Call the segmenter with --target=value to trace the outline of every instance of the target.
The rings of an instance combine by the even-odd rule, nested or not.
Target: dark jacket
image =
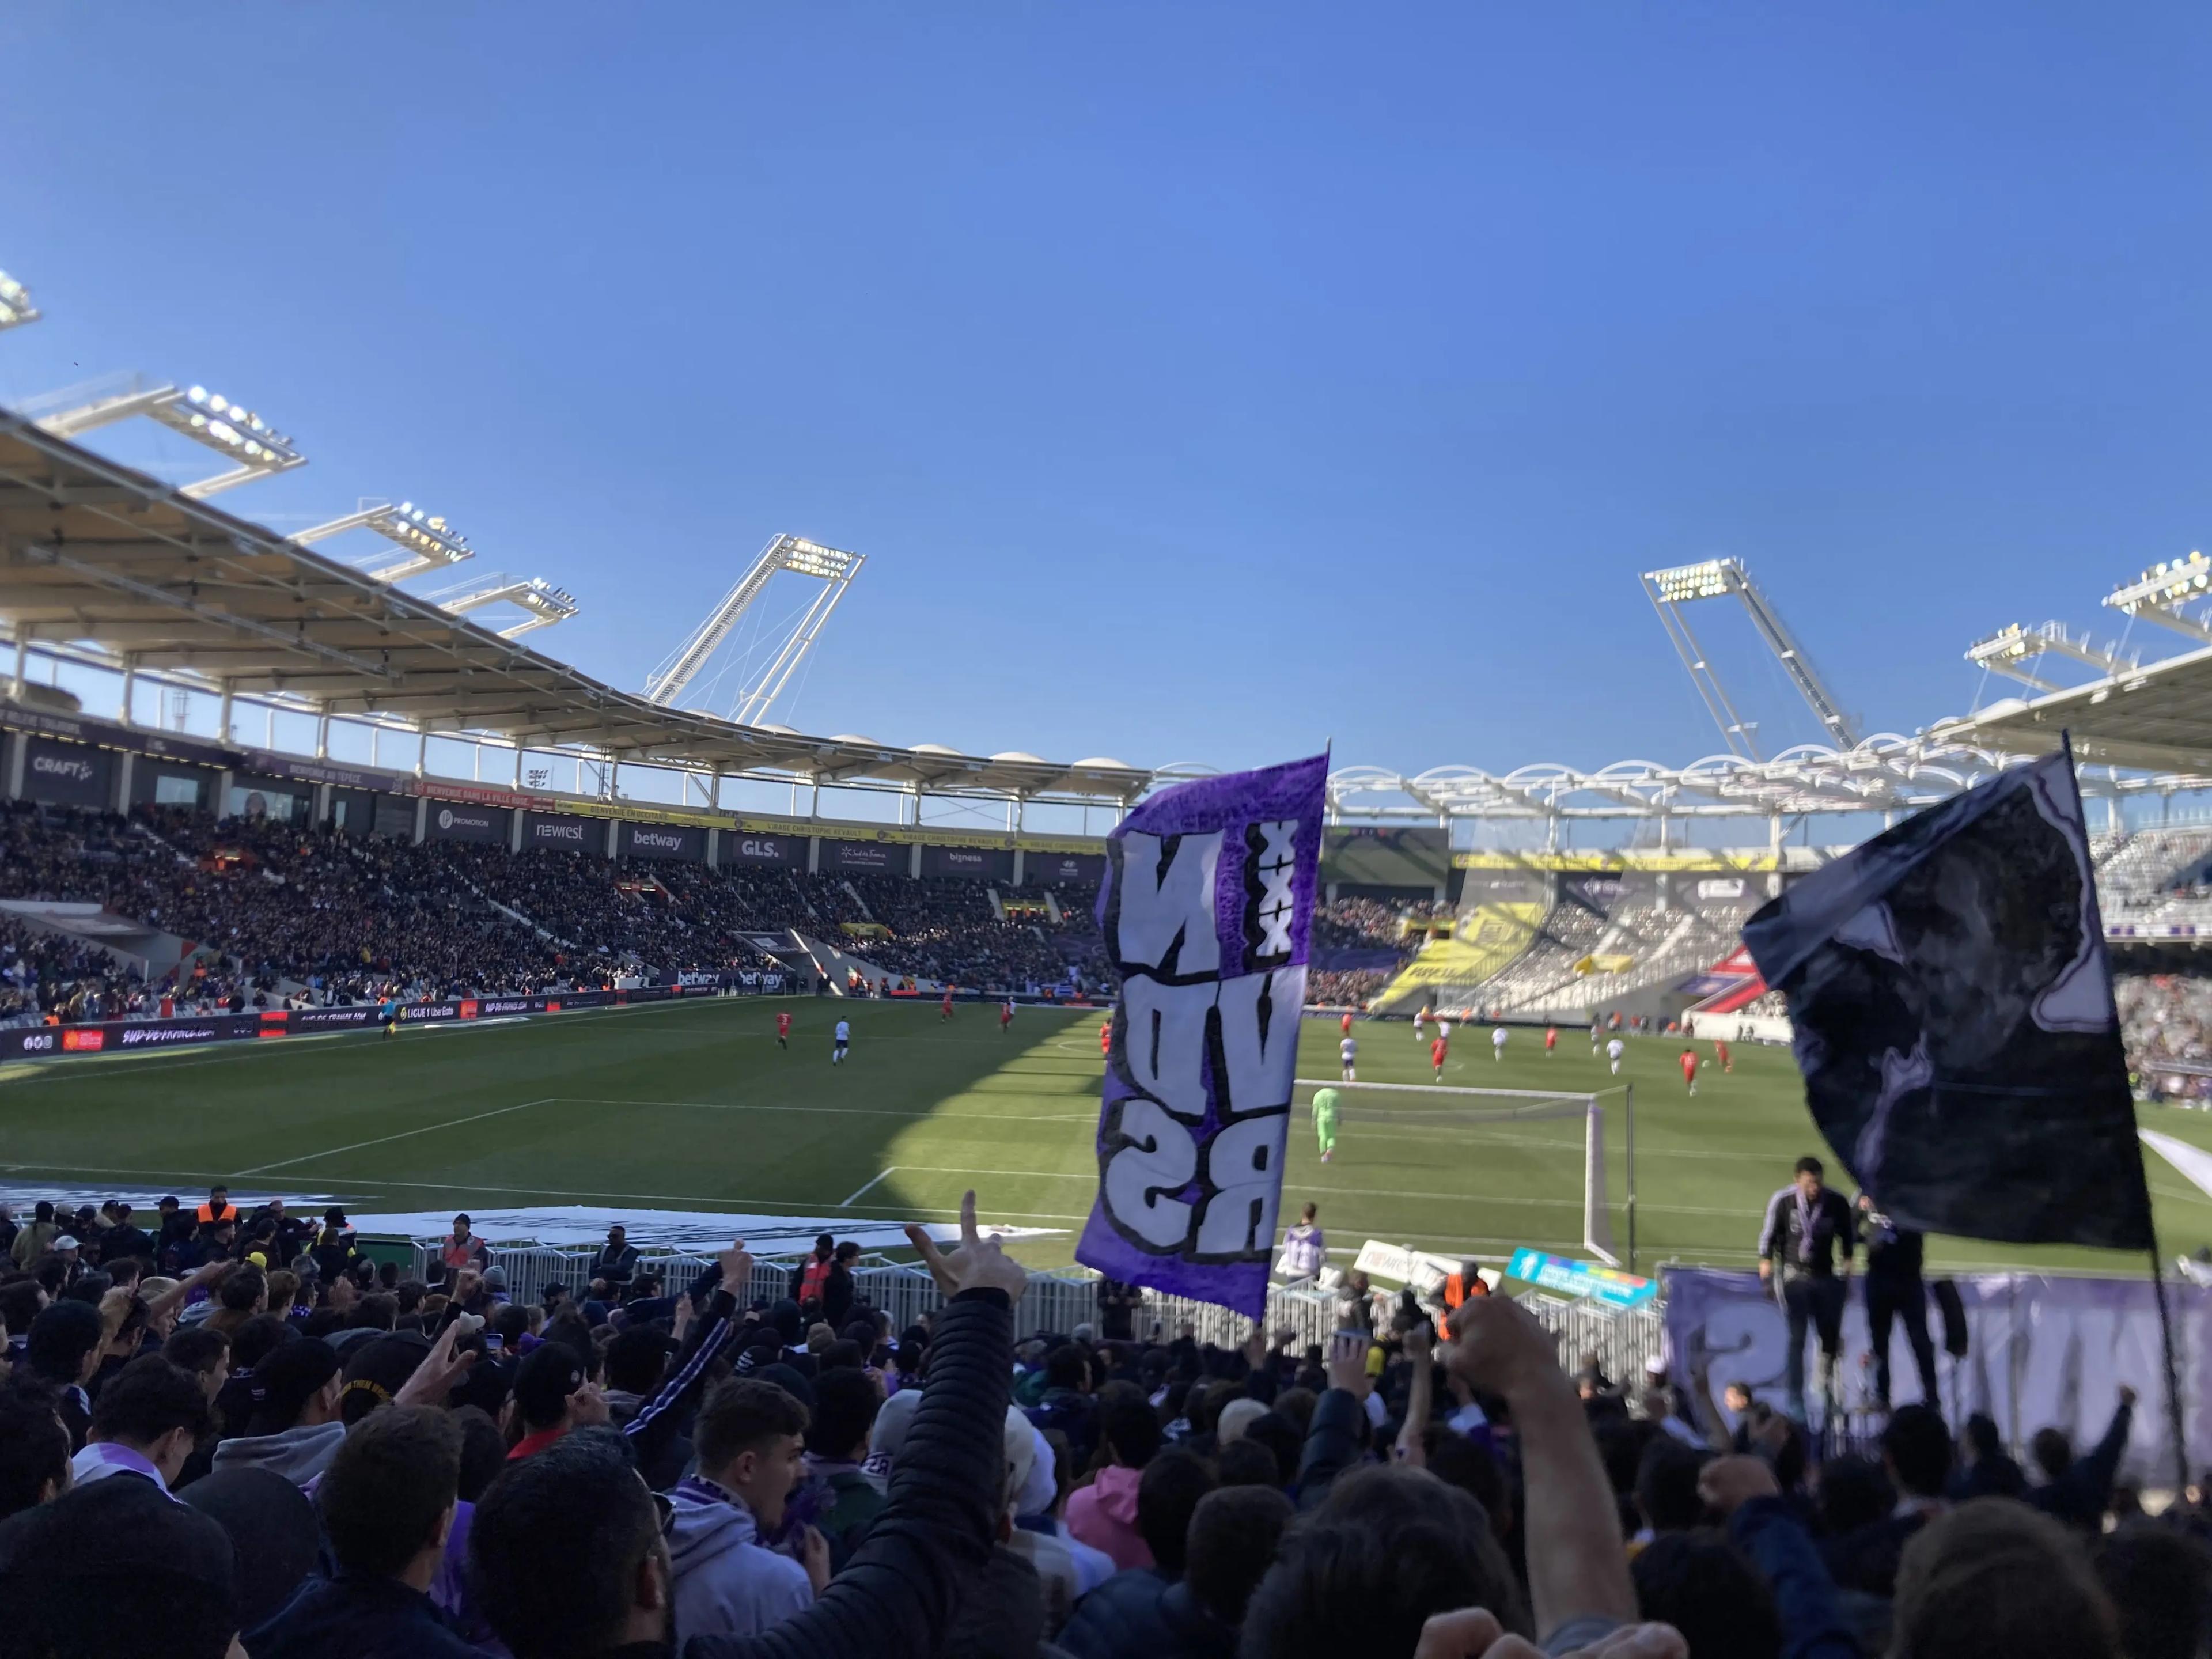
[[[392,1579],[342,1572],[333,1579],[310,1577],[283,1609],[241,1638],[251,1659],[481,1659],[481,1655],[448,1625],[428,1596]]]
[[[963,1659],[1036,1659],[1046,1630],[1045,1599],[1042,1582],[1033,1565],[1003,1544],[994,1547],[988,1565],[963,1600],[942,1648],[945,1654]]]
[[[130,1224],[122,1224],[110,1230],[100,1238],[102,1264],[118,1262],[127,1258],[137,1257],[153,1262],[156,1254],[154,1238],[143,1230]]]
[[[625,1242],[621,1247],[605,1245],[595,1255],[589,1269],[589,1277],[593,1279],[602,1279],[617,1287],[627,1286],[633,1276],[639,1256],[638,1248]]]
[[[1926,1526],[1928,1516],[1915,1512],[1886,1517],[1826,1540],[1820,1553],[1834,1583],[1839,1587],[1882,1597],[1893,1596],[1898,1570],[1904,1548]]]
[[[2118,1462],[2126,1447],[2132,1419],[2133,1402],[2124,1402],[2118,1407],[2103,1438],[2090,1452],[2076,1458],[2063,1475],[2048,1484],[2030,1489],[2026,1495],[2028,1502],[2065,1524],[2093,1534],[2101,1530],[2102,1515],[2110,1500]]]
[[[1311,1509],[1322,1501],[1336,1475],[1362,1459],[1358,1432],[1364,1418],[1363,1402],[1346,1390],[1333,1389],[1324,1391],[1315,1408],[1302,1450],[1292,1496],[1301,1510]]]
[[[1860,1649],[1841,1611],[1836,1587],[1804,1527],[1786,1498],[1757,1498],[1741,1505],[1730,1519],[1729,1531],[1731,1540],[1756,1564],[1771,1587],[1784,1637],[1782,1659],[1856,1659]]]
[[[1004,1291],[978,1288],[956,1297],[939,1314],[924,1397],[893,1468],[886,1506],[846,1568],[808,1610],[754,1638],[702,1636],[686,1644],[683,1659],[923,1659],[942,1650],[962,1595],[978,1594],[992,1559],[1003,1477],[1003,1443],[1012,1360],[1012,1311]]]
[[[1162,1603],[1176,1580],[1158,1568],[1133,1569],[1115,1574],[1081,1599],[1056,1643],[1075,1659],[1161,1659],[1174,1645],[1174,1637]]]

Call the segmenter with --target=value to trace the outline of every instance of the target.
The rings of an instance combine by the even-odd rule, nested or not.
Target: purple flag
[[[1293,1088],[1322,828],[1326,755],[1264,769],[1192,781],[1146,800],[1111,835],[1097,919],[1123,983],[1113,1024],[1097,1139],[1100,1184],[1077,1259],[1113,1279],[1226,1306],[1256,1318],[1264,1311]]]

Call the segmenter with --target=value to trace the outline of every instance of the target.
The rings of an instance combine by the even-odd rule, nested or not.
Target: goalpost
[[[1447,1129],[1489,1124],[1579,1119],[1583,1121],[1583,1247],[1609,1266],[1635,1271],[1637,1256],[1633,1085],[1626,1084],[1590,1093],[1396,1083],[1347,1083],[1325,1079],[1297,1078],[1299,1112],[1310,1124],[1312,1092],[1331,1087],[1341,1096],[1343,1119],[1349,1127],[1365,1122]],[[1607,1184],[1605,1097],[1620,1096],[1624,1121],[1626,1263],[1617,1250]]]

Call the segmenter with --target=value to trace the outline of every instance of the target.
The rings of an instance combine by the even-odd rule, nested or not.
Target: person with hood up
[[[714,1391],[700,1411],[692,1432],[699,1473],[678,1483],[670,1495],[674,1508],[669,1528],[674,1620],[679,1644],[701,1635],[754,1636],[808,1608],[830,1580],[828,1542],[812,1528],[804,1535],[804,1564],[766,1548],[758,1539],[781,1524],[787,1499],[799,1479],[808,1413],[793,1396],[772,1382],[735,1377]]]
[[[1099,1471],[1093,1483],[1070,1494],[1066,1508],[1067,1528],[1075,1538],[1109,1556],[1120,1571],[1153,1566],[1155,1559],[1139,1527],[1138,1496],[1144,1469],[1158,1452],[1164,1441],[1155,1413],[1141,1401],[1126,1401],[1109,1407],[1102,1422],[1102,1434],[1114,1462]]]
[[[212,1466],[217,1470],[243,1467],[268,1468],[303,1486],[322,1474],[343,1443],[347,1431],[340,1413],[342,1369],[338,1353],[320,1339],[301,1337],[280,1343],[254,1367],[251,1382],[252,1412],[244,1436],[226,1439],[216,1447]]]

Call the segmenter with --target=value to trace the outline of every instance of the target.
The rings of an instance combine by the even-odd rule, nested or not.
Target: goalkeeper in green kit
[[[1332,1162],[1337,1129],[1340,1099],[1339,1091],[1333,1087],[1323,1087],[1316,1091],[1312,1101],[1312,1114],[1322,1162]]]

